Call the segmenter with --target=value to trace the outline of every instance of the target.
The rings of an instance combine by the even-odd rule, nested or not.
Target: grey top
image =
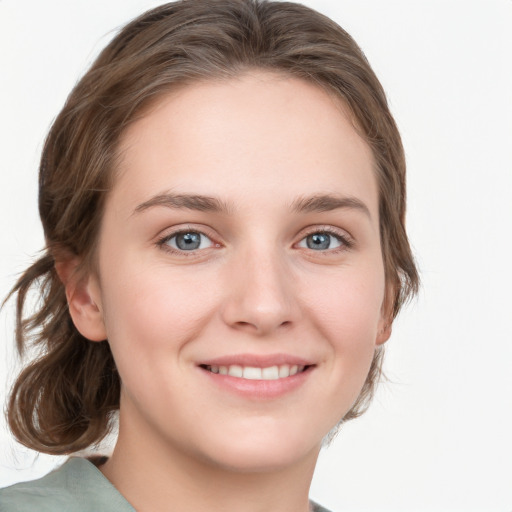
[[[82,458],[71,458],[59,468],[40,479],[14,485],[0,490],[0,511],[7,512],[135,512],[135,510],[92,462]],[[311,512],[330,512],[316,504],[311,503]]]
[[[103,511],[122,512],[136,512],[133,508],[92,462],[82,458],[71,458],[59,468],[40,479],[14,485],[0,490],[0,511],[5,512],[99,512]]]

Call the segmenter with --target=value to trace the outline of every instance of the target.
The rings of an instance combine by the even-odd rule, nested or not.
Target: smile
[[[304,372],[307,366],[300,365],[292,365],[284,364],[265,367],[259,367],[235,365],[224,366],[212,365],[204,365],[203,368],[215,374],[226,375],[233,377],[250,380],[274,380],[283,379]]]

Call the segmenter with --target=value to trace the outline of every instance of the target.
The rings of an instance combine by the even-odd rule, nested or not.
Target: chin
[[[320,445],[309,452],[303,453],[292,447],[283,447],[278,450],[273,450],[254,447],[242,447],[227,453],[223,453],[221,457],[215,458],[216,465],[229,472],[244,473],[277,473],[299,464],[308,459],[316,460],[320,449]]]
[[[312,436],[283,426],[274,425],[274,429],[262,426],[256,431],[252,429],[245,429],[237,435],[229,436],[222,436],[217,444],[213,438],[208,443],[207,457],[211,463],[230,472],[249,473],[260,473],[277,472],[308,460],[315,462],[322,445],[323,435]]]

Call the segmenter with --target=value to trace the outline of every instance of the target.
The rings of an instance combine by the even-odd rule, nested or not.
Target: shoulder
[[[59,468],[40,479],[33,481],[21,483],[0,490],[0,511],[5,512],[62,512],[66,511],[81,512],[89,512],[104,509],[108,506],[108,510],[119,512],[135,512],[131,506],[93,464],[85,459],[71,458]]]
[[[311,504],[310,508],[310,512],[330,512],[330,511],[321,506],[316,503],[312,501],[309,503]]]

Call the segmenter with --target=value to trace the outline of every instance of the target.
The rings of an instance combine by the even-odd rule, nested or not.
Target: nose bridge
[[[297,319],[297,307],[294,294],[293,278],[285,253],[276,246],[250,244],[238,254],[228,274],[231,278],[225,306],[225,319],[231,326],[250,330],[262,334],[268,333],[277,328],[291,323]]]

